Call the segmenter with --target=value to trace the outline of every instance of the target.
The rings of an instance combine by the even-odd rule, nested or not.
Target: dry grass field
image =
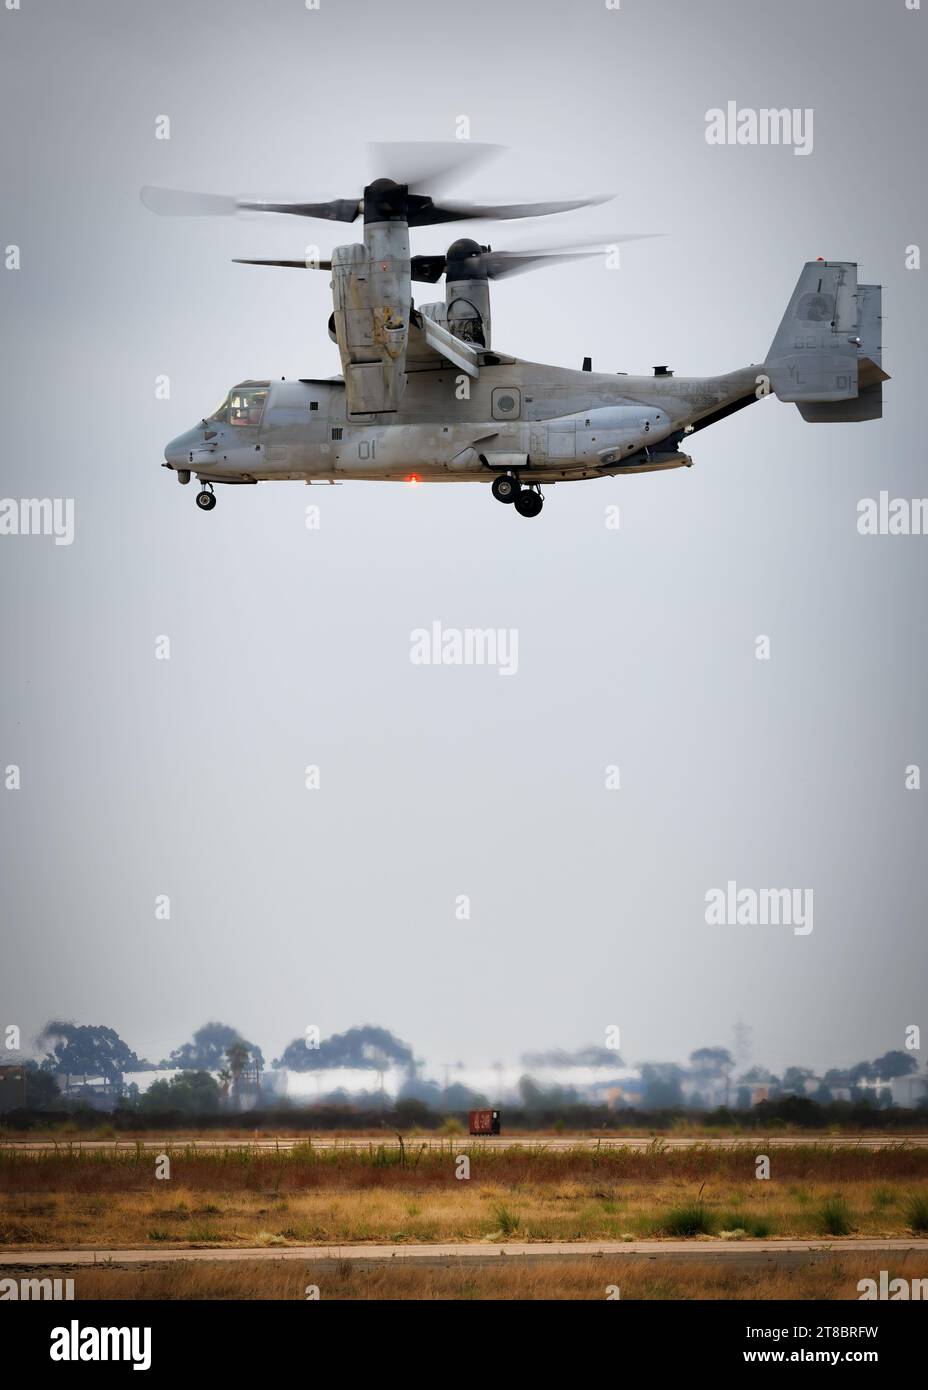
[[[770,1180],[756,1178],[754,1149],[696,1147],[683,1150],[494,1149],[451,1142],[441,1151],[419,1149],[409,1142],[402,1153],[372,1144],[368,1150],[317,1150],[308,1143],[280,1153],[243,1149],[196,1152],[181,1145],[168,1146],[170,1179],[156,1178],[156,1154],[150,1151],[67,1150],[47,1154],[0,1150],[0,1244],[6,1247],[266,1246],[321,1243],[629,1239],[643,1238],[888,1237],[928,1234],[928,1151],[895,1143],[881,1150],[808,1146],[773,1151]],[[470,1178],[458,1179],[461,1156],[470,1158]]]
[[[928,1257],[921,1255],[871,1257],[831,1254],[793,1269],[739,1269],[707,1262],[636,1262],[613,1259],[570,1259],[459,1268],[381,1265],[362,1267],[346,1262],[329,1266],[299,1261],[172,1264],[127,1268],[112,1266],[73,1270],[75,1299],[176,1300],[305,1300],[317,1288],[320,1300],[601,1300],[618,1295],[622,1300],[858,1300],[858,1282],[887,1267],[891,1277],[924,1278],[928,1275]],[[3,1271],[38,1276],[44,1271]]]

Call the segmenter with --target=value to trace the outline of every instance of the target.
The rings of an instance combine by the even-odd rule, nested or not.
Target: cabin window
[[[493,419],[514,419],[519,417],[521,405],[521,394],[517,388],[494,388],[491,393],[491,407]]]

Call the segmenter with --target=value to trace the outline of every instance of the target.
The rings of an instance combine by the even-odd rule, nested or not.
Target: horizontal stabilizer
[[[866,420],[878,419],[882,417],[882,381],[862,389],[857,397],[851,400],[825,403],[802,401],[795,402],[803,419],[811,423],[823,423],[856,422]]]

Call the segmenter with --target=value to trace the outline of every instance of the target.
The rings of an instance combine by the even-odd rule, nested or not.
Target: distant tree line
[[[246,1097],[252,1110],[268,1105],[259,1081],[266,1062],[261,1048],[229,1024],[211,1020],[157,1065],[139,1058],[112,1027],[53,1020],[46,1025],[38,1041],[45,1055],[0,1080],[0,1109],[64,1109],[87,1098],[86,1080],[100,1078],[122,1107],[144,1116],[171,1114],[209,1116],[239,1108]],[[622,1101],[623,1084],[617,1079],[618,1109],[624,1125],[630,1122],[632,1104],[646,1114],[717,1113],[721,1098],[723,1111],[773,1116],[789,1101],[792,1112],[818,1116],[837,1103],[878,1110],[892,1105],[891,1081],[918,1071],[913,1053],[895,1050],[848,1068],[830,1068],[819,1078],[808,1067],[790,1066],[779,1077],[758,1065],[735,1076],[735,1059],[725,1047],[707,1046],[692,1051],[686,1064],[644,1062],[633,1095]],[[459,1083],[441,1085],[418,1075],[420,1064],[409,1045],[385,1028],[365,1024],[322,1039],[298,1036],[272,1065],[298,1072],[327,1072],[341,1068],[370,1071],[373,1082],[391,1068],[406,1073],[395,1105],[418,1106],[430,1114],[453,1113],[489,1103],[488,1098]],[[546,1085],[527,1072],[518,1084],[522,1111],[535,1117],[569,1111],[574,1119],[591,1107],[575,1086]],[[625,1066],[617,1052],[601,1047],[528,1053],[521,1060],[530,1069],[576,1066],[621,1072]],[[381,1085],[372,1084],[366,1092],[349,1094],[332,1089],[321,1102],[356,1113],[394,1114]],[[157,1079],[143,1094],[132,1079],[134,1072],[169,1069],[177,1075]],[[17,1065],[18,1059],[8,1054],[2,1061]],[[756,1104],[758,1087],[766,1096]]]
[[[699,1122],[711,1130],[765,1133],[788,1129],[812,1132],[840,1130],[859,1132],[871,1129],[902,1134],[924,1131],[926,1110],[924,1103],[916,1109],[882,1109],[868,1100],[822,1105],[807,1097],[789,1096],[777,1101],[763,1101],[747,1112],[720,1108],[707,1112],[676,1108],[653,1110],[634,1108],[618,1109],[580,1102],[555,1108],[513,1105],[504,1107],[504,1133],[545,1130],[604,1133],[634,1130],[647,1134],[672,1128],[678,1121]],[[247,1112],[247,1131],[256,1134],[286,1130],[367,1132],[380,1130],[387,1134],[413,1129],[462,1133],[466,1130],[466,1112],[444,1113],[415,1098],[402,1098],[384,1108],[369,1104],[319,1104],[310,1107],[282,1104]],[[181,1087],[165,1082],[168,1089],[149,1100],[143,1096],[136,1104],[125,1100],[106,1116],[107,1125],[120,1132],[181,1129],[229,1129],[230,1117],[218,1107],[213,1077],[201,1082],[193,1079]],[[62,1111],[40,1106],[9,1110],[5,1122],[13,1129],[40,1129],[58,1125]],[[101,1112],[84,1104],[68,1109],[68,1123],[88,1130],[100,1126]]]

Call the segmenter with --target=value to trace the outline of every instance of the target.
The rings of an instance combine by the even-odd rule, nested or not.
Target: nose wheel
[[[205,511],[212,510],[216,505],[217,500],[211,486],[207,486],[196,495],[196,503],[199,508]]]

